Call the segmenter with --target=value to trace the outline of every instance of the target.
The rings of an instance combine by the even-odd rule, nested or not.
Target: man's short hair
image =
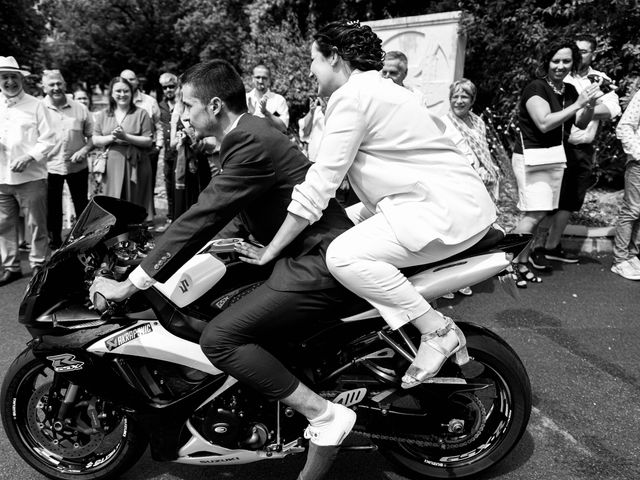
[[[194,95],[200,102],[206,105],[212,98],[217,97],[221,99],[232,112],[238,114],[246,112],[247,108],[245,88],[241,78],[237,72],[229,62],[221,59],[215,59],[210,61],[197,64],[191,67],[181,75],[180,80],[182,85],[189,85],[193,88]]]
[[[403,52],[399,51],[390,51],[385,53],[385,61],[388,60],[398,60],[404,71],[406,73],[408,69],[408,60],[406,56]]]
[[[584,42],[588,42],[591,44],[592,52],[596,52],[595,51],[597,47],[597,43],[596,39],[592,35],[584,34],[582,35],[578,35],[575,40],[576,42],[580,41]]]
[[[159,83],[161,84],[165,83],[172,82],[176,85],[178,81],[178,77],[174,74],[169,72],[165,72],[160,75],[159,79]]]
[[[264,64],[260,63],[262,64],[258,64],[253,68],[252,73],[252,75],[256,68],[261,68],[266,70],[269,78],[271,78],[271,71],[269,67]]]
[[[64,78],[59,69],[52,69],[50,70],[43,70],[42,78],[42,82],[46,81],[44,80],[54,78],[61,79],[63,83],[65,82]]]

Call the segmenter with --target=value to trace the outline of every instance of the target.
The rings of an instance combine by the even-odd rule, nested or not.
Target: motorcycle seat
[[[464,258],[480,254],[488,251],[497,245],[504,239],[506,234],[503,229],[491,226],[481,240],[469,248],[453,256],[435,262],[408,267],[400,269],[403,274],[408,277],[426,269],[431,268],[440,264],[449,263],[457,259]]]

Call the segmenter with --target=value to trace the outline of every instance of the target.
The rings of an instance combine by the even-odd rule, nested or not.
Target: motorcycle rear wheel
[[[441,445],[434,445],[434,435],[425,436],[421,445],[419,436],[408,442],[387,440],[377,441],[381,453],[404,471],[418,478],[469,478],[492,467],[500,461],[516,446],[526,429],[531,411],[531,388],[529,378],[519,358],[509,347],[492,337],[478,332],[467,334],[467,343],[471,361],[462,367],[446,366],[450,373],[452,368],[460,368],[456,376],[464,378],[470,383],[487,380],[494,385],[489,390],[475,393],[454,394],[450,401],[459,412],[467,412],[465,434],[444,435],[437,439]],[[418,405],[429,396],[429,385],[422,385],[413,388],[410,392]]]
[[[69,382],[56,380],[56,375],[49,363],[36,358],[29,347],[14,360],[4,379],[0,398],[2,422],[9,440],[20,456],[32,467],[47,477],[57,480],[99,480],[117,477],[136,463],[147,447],[146,437],[133,419],[127,416],[116,407],[81,391],[78,398],[85,406],[72,405],[69,417],[73,416],[76,423],[60,422],[54,427],[54,418],[57,412],[49,410],[54,403],[51,398],[63,398]],[[109,432],[91,433],[82,433],[81,429],[91,425],[91,420],[85,413],[87,402],[95,407],[103,425],[110,423]]]

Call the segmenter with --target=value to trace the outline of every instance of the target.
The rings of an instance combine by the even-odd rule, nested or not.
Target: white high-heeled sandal
[[[463,365],[469,362],[469,357],[466,345],[466,339],[464,335],[451,318],[444,316],[446,322],[445,326],[435,331],[421,335],[421,343],[424,343],[443,356],[443,360],[434,372],[426,371],[421,368],[411,364],[403,377],[402,388],[406,389],[411,388],[424,382],[436,376],[442,367],[451,356],[455,357],[451,360],[458,365]],[[449,351],[434,340],[446,336],[449,331],[454,331],[458,340],[458,345],[450,351]],[[411,377],[412,381],[407,382],[403,380],[407,377]]]

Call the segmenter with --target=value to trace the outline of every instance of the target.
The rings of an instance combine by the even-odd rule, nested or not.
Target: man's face
[[[171,101],[175,100],[177,84],[174,80],[169,80],[167,81],[161,82],[161,86],[163,91],[164,98]]]
[[[580,69],[588,68],[592,64],[594,57],[594,52],[591,43],[587,41],[577,41],[576,44],[578,48],[581,58],[581,62]]]
[[[43,81],[43,90],[46,96],[47,94],[53,102],[58,102],[66,100],[65,89],[66,86],[64,81],[62,78],[53,76],[55,77],[46,77]]]
[[[137,76],[133,71],[129,70],[125,70],[119,75],[130,83],[135,93],[136,90],[137,91],[139,85],[139,81]]]
[[[182,87],[182,102],[184,106],[183,118],[187,118],[190,126],[195,130],[198,139],[215,135],[217,122],[215,117],[208,106],[202,103],[201,100],[194,96],[194,90],[191,84],[187,84]]]
[[[269,72],[266,68],[260,67],[256,67],[253,71],[253,84],[256,89],[257,90],[262,93],[266,92],[269,88],[270,84],[270,79]]]
[[[13,97],[18,95],[22,92],[23,88],[23,78],[21,74],[16,72],[0,72],[0,90],[7,98]]]
[[[392,79],[392,81],[398,85],[403,86],[403,82],[406,77],[407,73],[400,61],[401,60],[395,59],[385,60],[381,73],[383,77]]]

